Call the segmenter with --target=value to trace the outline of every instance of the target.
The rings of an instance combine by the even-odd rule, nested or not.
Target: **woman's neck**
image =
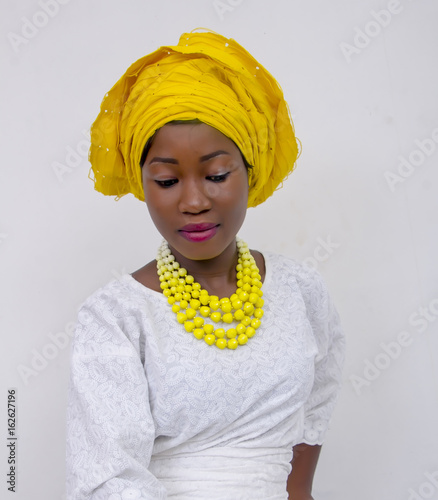
[[[216,295],[220,298],[232,296],[236,289],[236,268],[238,261],[238,249],[234,240],[221,254],[211,259],[201,260],[194,260],[188,259],[174,249],[170,248],[172,253],[175,257],[176,261],[192,275],[202,288],[207,290],[210,295]]]

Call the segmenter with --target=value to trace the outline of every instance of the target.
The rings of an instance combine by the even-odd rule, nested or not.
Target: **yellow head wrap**
[[[278,83],[247,51],[233,40],[211,32],[194,32],[182,35],[177,46],[165,46],[135,62],[106,95],[102,103],[100,112],[91,129],[90,161],[96,189],[106,195],[122,196],[129,193],[144,201],[140,161],[146,141],[161,127],[172,120],[190,120],[197,119],[215,128],[234,141],[247,161],[253,168],[249,170],[249,194],[248,207],[256,206],[266,200],[293,169],[298,153],[297,142],[287,106]]]

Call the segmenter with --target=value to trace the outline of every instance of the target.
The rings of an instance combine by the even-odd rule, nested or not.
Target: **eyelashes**
[[[177,180],[179,179],[174,178],[173,179],[159,180],[155,180],[155,183],[159,186],[163,188],[167,188],[171,187],[180,181]],[[210,181],[215,183],[219,183],[224,182],[227,178],[229,176],[230,172],[226,172],[228,173],[217,175],[207,176],[206,179]]]
[[[170,187],[178,182],[178,180],[176,179],[169,179],[167,180],[162,180],[164,181],[159,180],[155,180],[156,184],[157,184],[161,187],[166,188]]]
[[[205,178],[209,180],[210,180],[213,182],[224,182],[229,175],[229,171],[228,173],[217,175],[209,176]]]

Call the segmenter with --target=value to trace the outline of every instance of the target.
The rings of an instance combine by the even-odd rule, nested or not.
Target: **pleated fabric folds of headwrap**
[[[233,40],[211,32],[190,32],[182,35],[177,46],[164,46],[135,62],[104,97],[100,112],[91,129],[91,144],[89,158],[91,165],[90,177],[94,180],[95,189],[106,195],[114,195],[118,198],[131,192],[139,200],[144,200],[140,160],[146,142],[157,130],[170,121],[197,119],[217,129],[234,142],[252,167],[249,171],[249,192],[248,207],[257,206],[268,198],[293,169],[298,153],[298,146],[288,108],[279,85],[269,72],[260,65],[246,50]]]

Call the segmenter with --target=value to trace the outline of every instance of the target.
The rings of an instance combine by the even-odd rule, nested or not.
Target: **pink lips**
[[[194,242],[201,242],[206,241],[212,238],[216,233],[219,226],[218,224],[206,223],[201,223],[197,224],[189,224],[182,227],[179,231],[182,236],[189,241]]]

